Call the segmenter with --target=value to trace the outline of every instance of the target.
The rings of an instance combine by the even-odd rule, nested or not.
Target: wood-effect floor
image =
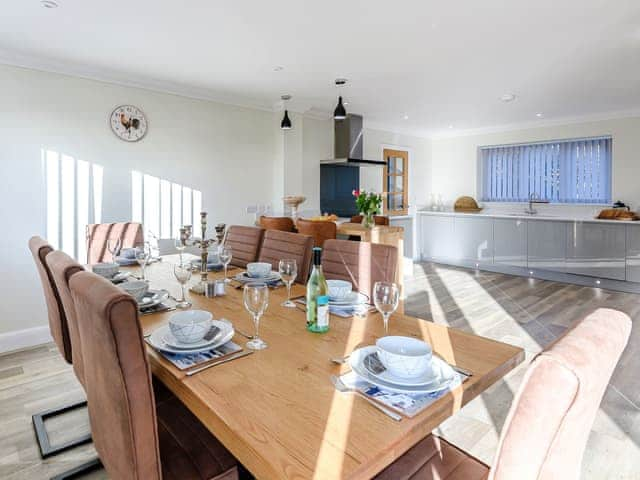
[[[600,306],[616,308],[628,313],[634,321],[632,336],[608,388],[591,433],[582,469],[582,479],[640,479],[640,380],[637,375],[640,364],[640,332],[636,326],[640,317],[640,295],[615,292],[592,288],[423,263],[414,265],[413,274],[406,275],[406,313],[524,347],[529,359],[565,331],[572,322]],[[53,344],[0,357],[0,479],[44,479],[94,458],[95,452],[90,444],[44,460],[40,459],[31,422],[33,413],[82,399],[83,393],[70,368],[62,359]],[[442,425],[436,432],[487,463],[491,463],[503,423],[526,368],[526,362]],[[89,431],[86,410],[81,410],[47,422],[53,443]],[[97,471],[83,478],[100,479],[108,478],[103,471]],[[389,327],[393,333],[393,318]]]

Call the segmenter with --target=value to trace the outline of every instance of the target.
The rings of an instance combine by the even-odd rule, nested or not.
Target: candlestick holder
[[[190,289],[193,293],[204,295],[206,294],[206,290],[208,278],[208,271],[207,267],[208,261],[208,249],[213,246],[219,243],[217,238],[206,238],[207,222],[207,212],[200,212],[201,224],[201,238],[193,238],[193,229],[191,225],[186,225],[180,229],[180,238],[182,243],[186,246],[196,246],[200,248],[201,252],[200,282],[192,286]]]

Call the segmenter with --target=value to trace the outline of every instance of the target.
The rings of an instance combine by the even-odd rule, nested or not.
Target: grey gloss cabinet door
[[[568,222],[567,227],[567,247],[566,272],[568,273],[620,280],[625,280],[626,254],[626,226],[611,224],[584,222]]]
[[[640,282],[640,225],[626,225],[626,280],[633,282]]]
[[[441,260],[452,259],[454,252],[454,248],[452,244],[454,239],[454,216],[442,216],[420,215],[420,241],[421,255],[424,259]]]
[[[492,264],[494,252],[493,237],[493,218],[474,218],[471,216],[457,216],[454,220],[454,241],[451,243],[454,250],[454,257],[455,261],[468,262],[482,264]]]
[[[528,264],[529,268],[563,272],[565,271],[567,222],[558,221],[527,220],[527,236]]]
[[[389,220],[390,225],[403,227],[404,231],[403,240],[404,238],[404,257],[413,259],[414,253],[413,218],[402,218],[398,219],[391,216]]]
[[[496,264],[513,266],[527,268],[527,221],[523,219],[508,219],[496,218],[494,221],[494,263]]]

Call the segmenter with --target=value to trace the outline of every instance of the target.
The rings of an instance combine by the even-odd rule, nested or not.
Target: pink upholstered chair
[[[398,255],[396,247],[387,245],[333,239],[325,241],[322,256],[322,266],[326,279],[337,279],[351,281],[355,289],[371,297],[373,287],[376,281],[394,282],[396,274]]]
[[[66,310],[62,301],[52,273],[47,262],[48,258],[55,253],[53,247],[39,236],[34,236],[29,241],[29,247],[34,259],[41,282],[46,303],[50,332],[61,354],[67,363],[74,364],[75,369],[76,355],[73,351],[68,319],[70,315]],[[42,459],[82,444],[87,443],[91,440],[91,435],[83,435],[55,446],[51,444],[45,426],[45,420],[75,409],[85,407],[87,402],[83,400],[78,402],[61,406],[34,414],[32,419]]]
[[[292,259],[296,260],[297,268],[297,275],[295,282],[301,284],[306,284],[310,271],[313,243],[313,239],[311,236],[294,233],[275,230],[266,230],[259,255],[258,261],[271,263],[274,270],[277,271],[279,267],[279,261],[283,259]]]
[[[430,479],[447,480],[579,480],[583,454],[590,431],[606,387],[630,335],[631,319],[623,313],[609,309],[598,309],[576,325],[561,338],[536,357],[530,364],[504,424],[494,463],[492,469],[438,437],[428,436],[377,476],[378,480]]]
[[[245,226],[233,225],[228,228],[224,241],[224,245],[230,248],[232,252],[232,258],[230,264],[238,267],[245,268],[247,264],[257,260],[264,233],[264,228]]]
[[[107,240],[121,238],[121,248],[132,248],[144,241],[143,229],[141,223],[129,222],[120,222],[118,223],[92,224],[88,225],[86,230],[87,244],[87,263],[91,265],[102,262],[112,262],[111,255],[107,248]]]
[[[238,478],[237,461],[174,396],[159,402],[155,401],[148,362],[138,316],[138,308],[134,299],[107,280],[90,272],[78,272],[71,276],[69,286],[79,319],[78,326],[84,361],[85,383],[94,445],[110,478],[122,480],[234,480]]]

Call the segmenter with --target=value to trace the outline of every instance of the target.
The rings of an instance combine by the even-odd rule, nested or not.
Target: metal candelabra
[[[194,285],[190,290],[195,293],[204,295],[206,291],[208,272],[207,266],[208,262],[208,250],[211,246],[218,245],[219,241],[217,237],[206,239],[207,221],[207,212],[200,212],[201,222],[201,238],[192,238],[193,231],[191,225],[186,225],[180,229],[180,234],[181,242],[186,246],[196,246],[201,248],[201,255],[200,282]]]

